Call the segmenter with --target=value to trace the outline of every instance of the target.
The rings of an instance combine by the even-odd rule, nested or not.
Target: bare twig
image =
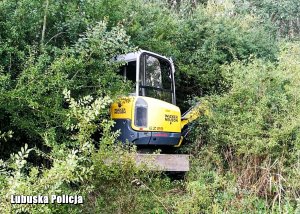
[[[57,37],[62,34],[67,33],[65,32],[60,32],[56,34],[49,39],[45,45],[46,45],[53,39]]]
[[[46,27],[47,17],[49,2],[49,0],[46,0],[46,6],[44,15],[43,24],[42,33],[41,44],[43,47],[44,42]]]

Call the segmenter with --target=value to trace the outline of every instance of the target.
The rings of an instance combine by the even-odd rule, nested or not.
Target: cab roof
[[[164,59],[172,61],[171,59],[164,56],[160,55],[159,54],[144,50],[140,50],[136,52],[132,52],[127,54],[117,56],[116,59],[118,61],[125,61],[127,62],[136,61],[139,56],[143,53],[147,53],[161,58],[165,58]]]

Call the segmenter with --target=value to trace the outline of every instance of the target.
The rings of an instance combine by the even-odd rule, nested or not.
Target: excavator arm
[[[200,101],[198,102],[184,113],[181,118],[181,137],[179,143],[174,147],[180,147],[182,143],[184,138],[186,137],[189,132],[191,127],[190,126],[192,123],[194,121],[203,115],[209,115],[210,113],[209,109],[206,103],[201,103]]]
[[[201,103],[199,102],[196,103],[196,104],[189,109],[182,115],[181,120],[181,129],[185,128],[184,127],[192,122],[201,116],[201,112],[200,111],[201,107]]]

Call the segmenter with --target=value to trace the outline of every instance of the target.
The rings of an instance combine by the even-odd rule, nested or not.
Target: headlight
[[[147,113],[148,107],[147,103],[144,99],[140,98],[138,98],[135,104],[135,113],[134,118],[135,116],[135,120],[134,122],[135,126],[142,127],[147,127]]]

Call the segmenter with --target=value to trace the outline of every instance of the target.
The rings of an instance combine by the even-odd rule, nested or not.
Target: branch
[[[67,33],[65,32],[60,32],[50,38],[45,45],[46,45],[53,39],[57,37],[62,34]]]
[[[42,32],[41,45],[43,46],[45,35],[46,26],[47,18],[48,8],[49,4],[49,0],[46,0],[46,6],[44,15],[43,26]]]

